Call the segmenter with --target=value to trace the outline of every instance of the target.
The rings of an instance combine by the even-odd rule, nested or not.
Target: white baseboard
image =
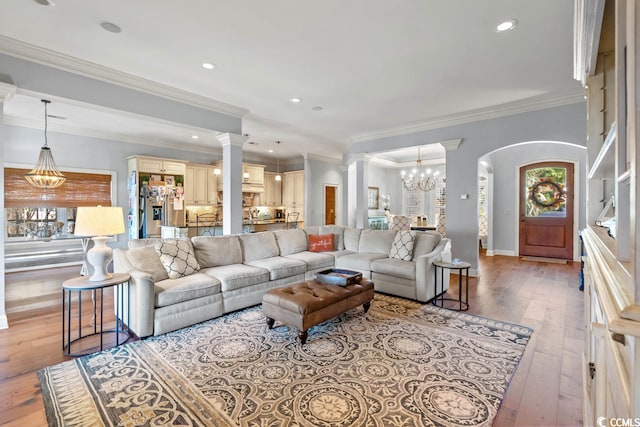
[[[6,329],[9,327],[8,323],[8,319],[6,315],[7,314],[3,314],[1,315],[0,316],[0,329]]]
[[[512,256],[517,256],[515,252],[516,251],[504,250],[496,250],[494,251],[495,255]]]
[[[494,256],[495,254],[494,250],[488,250],[485,252],[485,256]]]
[[[469,269],[469,276],[472,277],[479,277],[479,271],[476,267],[476,269]]]

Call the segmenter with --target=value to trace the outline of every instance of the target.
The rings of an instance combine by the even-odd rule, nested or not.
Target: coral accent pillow
[[[334,234],[319,235],[309,234],[309,251],[313,252],[317,252],[334,251]]]

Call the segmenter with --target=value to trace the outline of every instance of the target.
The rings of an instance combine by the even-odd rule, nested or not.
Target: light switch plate
[[[465,193],[464,194],[460,194],[460,199],[461,199],[465,200],[469,198],[469,195]]]

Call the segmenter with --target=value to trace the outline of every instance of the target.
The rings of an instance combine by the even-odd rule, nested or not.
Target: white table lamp
[[[121,207],[78,207],[77,210],[74,235],[79,236],[91,236],[95,246],[87,252],[87,260],[94,267],[94,271],[89,280],[92,281],[103,281],[111,278],[112,276],[107,270],[108,265],[112,259],[112,249],[106,245],[106,241],[112,235],[124,233],[125,229],[123,211]]]

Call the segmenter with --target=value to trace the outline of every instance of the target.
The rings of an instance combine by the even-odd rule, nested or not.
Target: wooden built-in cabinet
[[[265,190],[262,196],[262,200],[261,201],[263,205],[275,207],[276,206],[282,206],[282,181],[276,181],[275,178],[279,174],[271,172],[264,172],[264,186]]]
[[[214,172],[215,168],[212,166],[190,164],[186,166],[185,185],[185,204],[189,206],[206,205],[214,205],[218,204],[218,189],[217,176]]]
[[[264,191],[264,165],[243,163],[243,175],[246,171],[249,175],[248,179],[243,179],[242,188],[243,193],[258,193]],[[223,179],[221,174],[217,180],[218,191],[223,191]],[[219,163],[218,166],[221,171],[223,170],[222,163]]]
[[[288,212],[299,212],[299,218],[303,218],[304,202],[304,170],[287,172],[283,173],[282,196],[282,202]]]
[[[185,175],[186,171],[186,163],[166,159],[136,156],[138,172],[143,172],[163,174],[172,175],[170,174],[181,175]]]
[[[638,126],[640,122],[638,84],[640,77],[640,7],[635,0],[576,0],[575,57],[575,77],[581,80],[587,90],[587,221],[589,225],[582,231],[584,271],[585,344],[582,363],[584,425],[636,425],[632,424],[610,424],[609,420],[617,419],[633,423],[640,415],[640,284],[638,272],[639,263],[640,201],[638,197]],[[613,209],[606,204],[613,201]]]

